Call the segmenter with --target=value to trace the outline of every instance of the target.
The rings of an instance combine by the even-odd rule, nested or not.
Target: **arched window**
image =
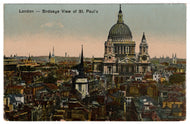
[[[109,73],[111,73],[111,66],[109,66],[108,69]]]
[[[79,91],[83,90],[82,89],[82,88],[81,84],[77,85],[79,86]]]
[[[145,46],[143,49],[143,52],[145,52],[146,48],[145,50]]]

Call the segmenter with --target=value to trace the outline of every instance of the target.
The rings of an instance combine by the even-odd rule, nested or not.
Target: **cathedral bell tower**
[[[143,34],[141,42],[139,47],[138,62],[139,66],[137,68],[137,72],[141,73],[145,73],[149,71],[150,71],[150,57],[148,53],[148,46],[147,42],[144,31]]]
[[[104,74],[113,74],[116,70],[116,65],[115,67],[116,60],[114,52],[114,46],[112,42],[110,41],[112,40],[109,40],[105,42],[105,48],[104,59],[104,63],[108,66],[104,66]]]
[[[143,34],[139,49],[140,51],[138,57],[138,61],[142,63],[146,63],[149,62],[150,58],[148,52],[148,45],[146,39],[144,31]]]

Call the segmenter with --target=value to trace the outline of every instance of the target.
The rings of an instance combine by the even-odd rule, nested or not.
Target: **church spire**
[[[121,3],[120,5],[120,8],[119,13],[122,13],[121,7]]]
[[[54,58],[54,45],[53,47],[53,51],[52,55]]]
[[[81,55],[81,59],[79,67],[79,76],[84,77],[84,69],[83,56],[83,46],[82,44]]]
[[[82,44],[81,56],[81,63],[83,66],[83,46]]]
[[[121,4],[120,3],[120,7],[118,15],[118,19],[117,23],[124,23],[123,18],[123,16],[121,8]]]
[[[29,52],[29,55],[28,60],[31,60],[31,56]]]
[[[51,52],[49,52],[49,60],[51,57]]]
[[[142,42],[146,42],[146,40],[145,33],[143,31]]]

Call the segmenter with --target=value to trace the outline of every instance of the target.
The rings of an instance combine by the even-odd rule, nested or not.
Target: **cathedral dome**
[[[118,15],[118,19],[116,24],[112,26],[109,32],[108,39],[117,40],[132,40],[132,34],[128,26],[124,23],[123,18],[122,10],[121,9],[121,5],[120,8]]]
[[[126,24],[122,23],[118,23],[114,25],[111,27],[111,28],[109,32],[108,39],[119,40],[123,40],[121,39],[126,40],[132,40],[132,36],[131,32],[129,28]]]

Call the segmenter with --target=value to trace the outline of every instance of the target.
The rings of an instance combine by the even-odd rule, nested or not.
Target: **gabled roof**
[[[118,63],[137,63],[135,62],[137,61],[130,58],[126,57],[118,61]]]
[[[51,83],[44,83],[45,87],[46,85],[48,89],[49,88],[51,90],[57,90],[58,88],[55,84]]]

